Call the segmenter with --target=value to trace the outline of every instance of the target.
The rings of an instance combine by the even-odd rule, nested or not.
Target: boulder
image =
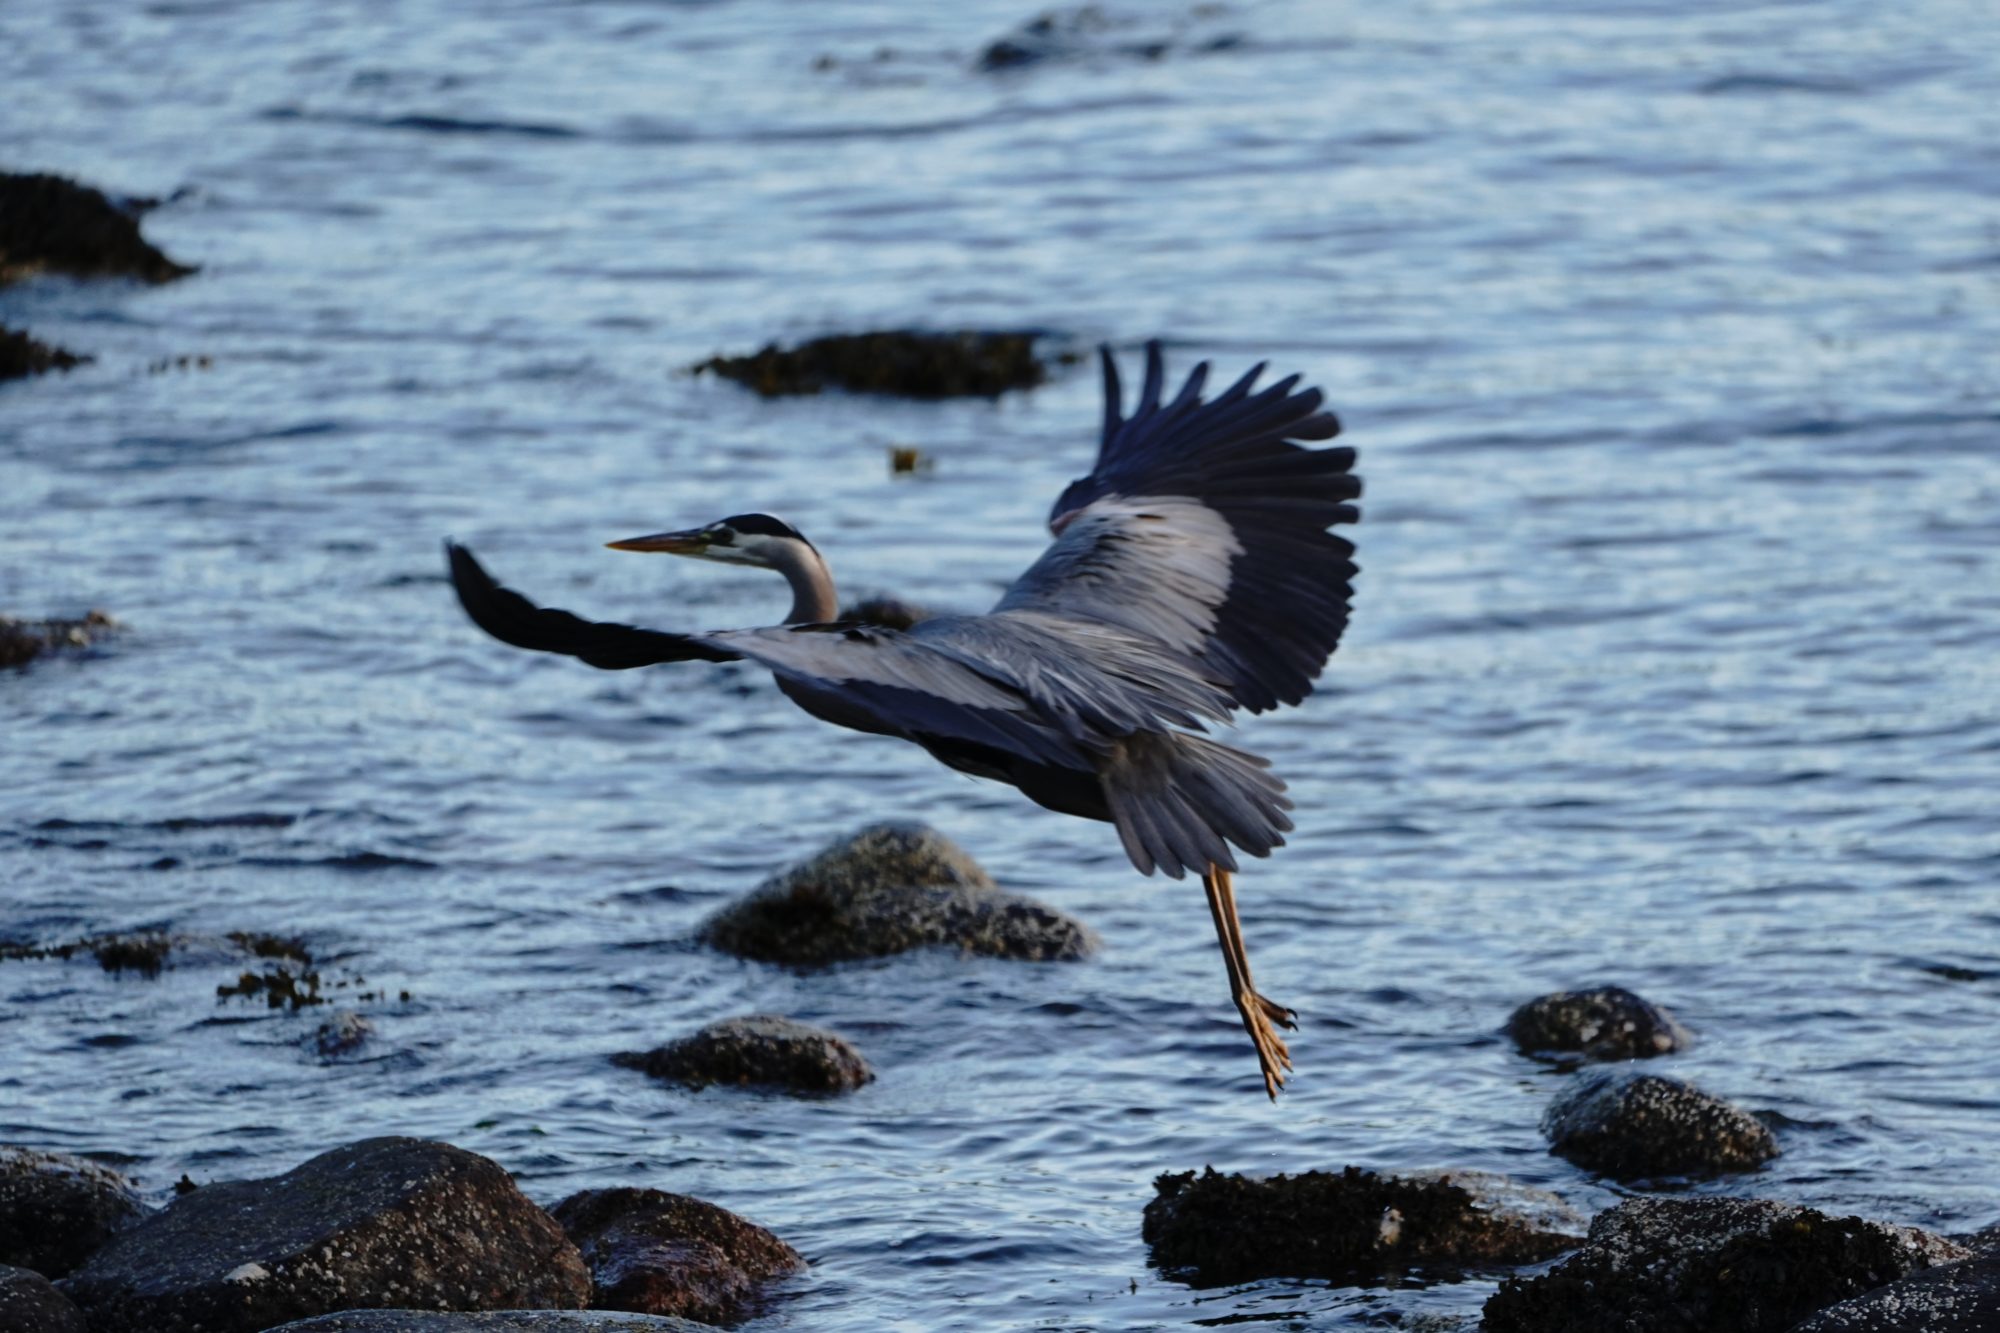
[[[1795,1326],[1791,1333],[1993,1333],[2000,1328],[2000,1256],[1988,1254],[1924,1269],[1875,1290],[1828,1307]]]
[[[1351,1166],[1338,1173],[1316,1171],[1258,1179],[1206,1170],[1156,1178],[1156,1196],[1145,1208],[1142,1230],[1154,1266],[1201,1286],[1221,1285],[1275,1276],[1368,1280],[1393,1275],[1411,1266],[1489,1268],[1544,1260],[1580,1244],[1581,1220],[1556,1197],[1486,1173],[1438,1173],[1412,1178],[1383,1176]]]
[[[0,1264],[28,1268],[51,1278],[64,1276],[148,1211],[127,1177],[101,1164],[67,1154],[0,1146]]]
[[[649,1052],[614,1054],[613,1063],[698,1090],[712,1085],[765,1087],[803,1094],[847,1092],[874,1080],[873,1072],[853,1044],[831,1032],[775,1015],[751,1015],[722,1020]]]
[[[0,325],[0,381],[71,369],[92,360],[90,356],[79,356],[62,348],[43,343],[26,332]]]
[[[488,1159],[442,1143],[390,1137],[364,1140],[323,1154],[276,1178],[208,1184],[177,1198],[165,1210],[124,1231],[63,1283],[98,1333],[245,1333],[317,1314],[362,1308],[422,1307],[464,1311],[585,1306],[591,1291],[588,1270],[558,1225],[520,1193],[507,1173]]]
[[[1814,1209],[1769,1201],[1726,1198],[1644,1198],[1625,1201],[1594,1219],[1585,1248],[1539,1276],[1506,1280],[1484,1306],[1485,1333],[1783,1333],[1817,1310],[1965,1253],[1958,1245],[1922,1231],[1849,1217],[1832,1218]]]
[[[691,368],[738,382],[767,397],[817,393],[830,388],[924,399],[970,396],[994,397],[1008,390],[1033,387],[1046,381],[1049,363],[1036,354],[1037,333],[961,330],[944,332],[886,331],[824,336],[785,350],[773,343],[748,356],[715,356]],[[1060,364],[1075,361],[1073,352],[1055,357]]]
[[[1765,1125],[1740,1108],[1680,1080],[1628,1070],[1606,1070],[1582,1079],[1549,1107],[1541,1123],[1554,1152],[1590,1170],[1621,1180],[1698,1176],[1752,1170],[1780,1153],[1776,1139]]]
[[[650,1189],[621,1188],[584,1191],[566,1199],[551,1209],[594,1273],[596,1308],[683,1317],[712,1325],[734,1325],[758,1312],[765,1283],[807,1268],[799,1254],[774,1234],[718,1206],[700,1200]]]
[[[56,175],[0,173],[0,286],[48,271],[80,277],[129,277],[159,284],[196,271],[170,260],[141,237],[134,211],[119,208],[100,191]]]
[[[713,1333],[709,1326],[678,1318],[660,1318],[639,1314],[593,1311],[556,1311],[524,1310],[477,1313],[451,1313],[408,1309],[347,1311],[284,1324],[270,1333],[573,1333]]]
[[[79,1309],[42,1274],[25,1268],[0,1265],[0,1333],[87,1333],[87,1327]]]
[[[1039,961],[1087,958],[1099,945],[1094,933],[1080,922],[1034,900],[1000,890],[972,858],[936,830],[915,822],[871,825],[770,878],[741,899],[712,916],[700,929],[699,939],[722,951],[755,960],[807,966],[889,955],[924,946],[949,946],[971,954]]]
[[[1693,1038],[1670,1012],[1625,989],[1609,985],[1587,990],[1548,994],[1519,1006],[1508,1019],[1507,1034],[1526,1055],[1601,1061],[1615,1061],[1660,1056],[1688,1048]]]
[[[61,649],[88,647],[117,627],[117,622],[101,611],[91,611],[81,619],[17,620],[0,616],[0,668],[23,666],[43,654]]]

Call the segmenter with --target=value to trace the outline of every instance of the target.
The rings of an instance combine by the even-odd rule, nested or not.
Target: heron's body
[[[1358,518],[1352,450],[1302,448],[1339,431],[1316,391],[1293,392],[1296,376],[1253,394],[1258,367],[1212,401],[1200,399],[1207,366],[1198,367],[1174,401],[1165,404],[1159,347],[1152,345],[1138,407],[1124,418],[1114,362],[1106,352],[1106,421],[1096,470],[1067,489],[1050,518],[1056,541],[985,616],[939,616],[900,630],[840,620],[832,576],[819,552],[792,528],[766,515],[742,515],[705,528],[613,543],[622,549],[655,550],[777,569],[791,585],[795,601],[783,626],[677,634],[592,622],[533,604],[494,583],[464,548],[450,547],[453,581],[471,618],[501,640],[615,669],[679,660],[752,660],[774,671],[781,690],[812,716],[845,728],[909,739],[957,771],[1009,783],[1050,810],[1113,823],[1139,870],[1202,874],[1236,1000],[1274,1096],[1291,1062],[1271,1025],[1291,1015],[1253,990],[1233,898],[1234,848],[1261,857],[1282,844],[1291,804],[1263,759],[1194,734],[1207,723],[1303,700],[1346,626],[1353,547],[1327,529]]]

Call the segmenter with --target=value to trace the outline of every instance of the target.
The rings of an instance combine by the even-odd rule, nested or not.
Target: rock
[[[342,1312],[284,1324],[270,1333],[572,1333],[712,1333],[710,1326],[676,1318],[659,1318],[639,1314],[593,1311],[551,1311],[527,1310],[480,1313],[443,1313],[434,1311],[401,1309]]]
[[[1680,1080],[1628,1070],[1606,1070],[1585,1078],[1550,1105],[1541,1123],[1554,1152],[1585,1168],[1621,1180],[1707,1175],[1752,1170],[1781,1152],[1772,1131],[1746,1111]]]
[[[0,1264],[28,1268],[51,1278],[66,1275],[147,1211],[127,1177],[101,1164],[67,1154],[0,1146]]]
[[[839,617],[845,621],[853,621],[896,629],[907,629],[918,622],[931,618],[932,613],[928,609],[892,596],[878,596],[864,599],[842,610]]]
[[[61,649],[88,647],[117,627],[117,622],[103,612],[93,610],[80,620],[51,619],[45,620],[16,620],[0,616],[0,668],[23,666],[43,654]]]
[[[1934,1265],[1964,1256],[1962,1248],[1926,1232],[1849,1217],[1832,1218],[1814,1209],[1768,1201],[1726,1198],[1644,1198],[1625,1201],[1594,1219],[1585,1248],[1539,1276],[1505,1280],[1484,1308],[1484,1333],[1608,1333],[1611,1329],[1650,1333],[1782,1333],[1816,1310]]]
[[[90,362],[92,358],[74,354],[64,349],[44,344],[25,332],[0,325],[0,381],[42,374],[54,370],[66,371],[78,365]]]
[[[1241,33],[1216,31],[1209,23],[1223,8],[1217,4],[1199,5],[1180,16],[1165,18],[1150,12],[1144,21],[1110,13],[1094,3],[1046,11],[985,46],[974,64],[979,71],[992,73],[1057,62],[1155,61],[1179,53],[1210,53],[1234,49],[1244,42]]]
[[[708,920],[698,934],[703,942],[740,957],[803,966],[888,955],[928,945],[953,946],[972,954],[1039,961],[1076,960],[1094,953],[1099,941],[1085,925],[1032,899],[998,890],[982,868],[946,837],[922,824],[886,823],[869,826],[774,876]]]
[[[99,1333],[248,1333],[292,1320],[340,1310],[416,1306],[452,1310],[583,1307],[591,1291],[588,1270],[558,1225],[524,1197],[497,1163],[449,1145],[408,1138],[367,1139],[323,1154],[279,1177],[205,1185],[119,1235],[63,1284]]]
[[[0,1265],[0,1333],[88,1333],[81,1311],[41,1273],[23,1268]]]
[[[1828,1307],[1795,1326],[1791,1333],[1993,1333],[2000,1328],[2000,1256],[1988,1254],[1924,1269],[1875,1290]]]
[[[1546,1259],[1579,1244],[1580,1219],[1555,1197],[1484,1173],[1439,1173],[1429,1178],[1386,1177],[1351,1166],[1338,1174],[1315,1171],[1254,1180],[1208,1170],[1156,1178],[1156,1197],[1146,1206],[1142,1229],[1154,1266],[1203,1286],[1228,1284],[1265,1277],[1328,1277],[1351,1281],[1391,1275],[1412,1265],[1482,1267],[1509,1266]]]
[[[719,1021],[652,1051],[613,1055],[616,1065],[639,1069],[651,1076],[697,1089],[713,1085],[770,1087],[797,1093],[838,1093],[856,1089],[875,1078],[864,1058],[849,1042],[833,1033],[774,1015],[751,1015]]]
[[[623,1188],[585,1191],[567,1198],[551,1210],[583,1255],[594,1276],[597,1308],[682,1317],[713,1325],[734,1325],[758,1312],[763,1284],[807,1268],[804,1259],[776,1235],[712,1203],[651,1189]]]
[[[142,238],[134,215],[117,207],[102,192],[62,177],[46,174],[0,173],[0,287],[47,271],[82,277],[129,277],[159,284],[192,273],[195,269],[173,262]]]
[[[1007,390],[1034,387],[1047,379],[1048,363],[1035,354],[1036,333],[964,331],[940,332],[885,331],[820,337],[786,350],[773,343],[746,357],[716,356],[691,368],[696,372],[710,372],[744,385],[767,397],[817,393],[828,388],[928,399],[968,396],[994,397]],[[1074,352],[1057,355],[1057,363],[1074,362]]]
[[[360,1050],[374,1033],[374,1024],[364,1016],[349,1010],[339,1010],[330,1016],[320,1024],[311,1037],[312,1049],[322,1061],[332,1061],[351,1056]]]
[[[1562,1057],[1580,1055],[1584,1060],[1611,1061],[1653,1057],[1687,1049],[1693,1038],[1670,1012],[1621,987],[1609,986],[1542,996],[1517,1008],[1508,1020],[1507,1033],[1525,1054]]]

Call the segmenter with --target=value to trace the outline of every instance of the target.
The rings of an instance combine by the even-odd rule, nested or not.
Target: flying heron
[[[1135,411],[1126,417],[1115,358],[1102,348],[1105,406],[1096,468],[1066,489],[1050,513],[1055,541],[984,616],[938,616],[900,630],[840,619],[833,578],[819,551],[793,527],[764,513],[737,515],[704,527],[615,541],[612,549],[673,554],[779,571],[795,598],[783,626],[677,634],[587,620],[535,604],[495,582],[464,547],[447,543],[452,582],[471,620],[501,641],[615,670],[686,660],[755,662],[774,672],[780,690],[812,715],[843,727],[910,740],[953,769],[1010,784],[1047,809],[1113,823],[1140,873],[1201,874],[1235,1004],[1256,1049],[1266,1090],[1274,1101],[1292,1064],[1276,1026],[1295,1028],[1295,1015],[1254,988],[1234,895],[1235,848],[1260,858],[1283,843],[1292,804],[1266,759],[1191,733],[1240,709],[1256,713],[1303,700],[1337,644],[1349,617],[1353,545],[1328,529],[1359,519],[1353,449],[1303,447],[1337,435],[1340,423],[1296,374],[1255,392],[1262,363],[1214,398],[1202,399],[1208,364],[1197,365],[1173,399],[1163,402],[1164,362],[1152,342]]]

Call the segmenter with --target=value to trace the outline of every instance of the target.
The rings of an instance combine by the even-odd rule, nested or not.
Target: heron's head
[[[772,515],[758,513],[732,516],[700,528],[656,534],[607,543],[611,549],[646,552],[662,552],[727,563],[779,569],[785,556],[813,551],[810,543],[793,527]]]

